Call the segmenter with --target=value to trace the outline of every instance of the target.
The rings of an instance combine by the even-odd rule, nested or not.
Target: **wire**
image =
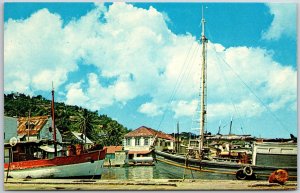
[[[226,89],[229,90],[229,84],[230,86],[228,79],[226,75],[226,73],[223,73],[224,71],[219,63],[217,61],[217,66],[220,73],[221,74],[223,75],[221,77],[225,84]],[[237,115],[240,119],[240,121],[242,122],[241,124],[240,122],[241,126],[243,126],[242,117],[241,119],[241,114],[239,112],[237,106],[234,104],[233,99],[231,94],[230,97],[230,101],[232,105],[234,108],[234,110]],[[212,43],[213,47],[213,51],[214,51],[217,56],[219,54],[216,51],[214,43],[213,45]],[[243,130],[242,131],[243,133]]]
[[[243,84],[245,86],[249,89],[249,90],[256,98],[263,106],[275,119],[281,126],[284,130],[290,133],[291,133],[290,131],[286,129],[286,128],[276,115],[272,112],[271,111],[267,105],[257,96],[250,86],[247,85],[245,81],[243,81],[243,79],[237,74],[239,73],[236,73],[230,65],[223,59],[223,60],[225,63],[226,64],[227,64],[234,73],[240,80]]]
[[[215,55],[224,62],[234,74],[242,83],[255,97],[263,106],[270,114],[279,124],[284,130],[290,133],[292,133],[287,129],[286,128],[284,124],[283,126],[283,124],[279,119],[269,108],[258,96],[253,90],[240,76],[231,66],[230,64],[225,61],[225,59],[218,54]],[[208,31],[209,33],[209,30]]]
[[[191,57],[189,59],[189,56],[193,47],[195,43],[194,41],[190,47],[185,59],[184,63],[181,68],[180,72],[181,72],[177,80],[170,96],[168,100],[171,104],[173,102],[175,95],[177,92],[186,71],[187,70],[190,63]],[[160,130],[161,125],[166,116],[167,112],[165,111],[158,125],[158,130]],[[195,50],[193,51],[192,57],[194,56]],[[184,68],[185,67],[187,68]]]

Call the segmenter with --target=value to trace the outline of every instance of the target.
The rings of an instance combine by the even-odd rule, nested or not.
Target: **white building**
[[[124,136],[123,142],[124,150],[127,150],[129,155],[129,159],[131,159],[135,157],[141,157],[148,156],[151,152],[151,146],[155,146],[155,149],[160,151],[167,150],[173,150],[174,146],[174,142],[175,140],[172,136],[156,130],[143,126],[141,126],[135,130],[128,133]]]

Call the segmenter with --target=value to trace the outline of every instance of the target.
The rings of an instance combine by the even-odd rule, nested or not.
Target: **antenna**
[[[204,13],[203,4],[202,7],[202,20],[204,17]]]

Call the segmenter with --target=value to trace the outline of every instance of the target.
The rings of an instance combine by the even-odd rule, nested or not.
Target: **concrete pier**
[[[168,179],[126,180],[94,180],[72,179],[8,179],[6,183],[4,178],[4,190],[297,190],[297,181],[289,181],[284,185],[275,184],[271,184],[266,181],[250,181],[228,180],[202,180],[198,179],[194,180],[189,179],[185,180],[179,179]]]

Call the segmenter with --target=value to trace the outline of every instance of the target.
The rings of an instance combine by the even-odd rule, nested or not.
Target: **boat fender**
[[[243,169],[244,174],[248,176],[252,176],[253,172],[253,170],[251,166],[245,166]]]
[[[268,181],[270,182],[268,183],[278,183],[282,185],[285,184],[286,181],[288,181],[288,173],[287,171],[282,169],[279,169],[277,170],[272,173],[271,174],[269,177]]]
[[[247,176],[244,172],[243,169],[239,169],[236,173],[236,179],[241,180],[245,180]]]

